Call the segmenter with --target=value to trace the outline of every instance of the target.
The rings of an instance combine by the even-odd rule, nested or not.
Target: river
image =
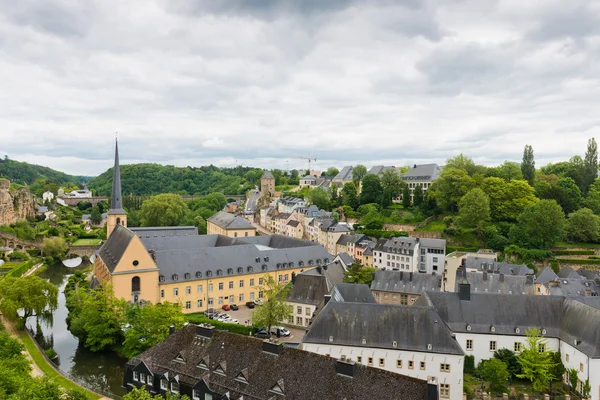
[[[74,268],[68,268],[60,264],[50,267],[39,275],[42,279],[46,279],[59,288],[58,305],[51,323],[40,322],[40,327],[45,340],[54,339],[54,350],[59,354],[59,369],[70,376],[76,381],[93,390],[100,390],[105,393],[122,396],[126,391],[122,388],[124,365],[127,360],[120,357],[116,354],[111,352],[91,352],[79,344],[78,339],[67,330],[66,318],[68,314],[65,297],[63,292],[69,277],[77,270],[85,269],[89,264]],[[28,320],[28,326],[36,330],[35,317]]]

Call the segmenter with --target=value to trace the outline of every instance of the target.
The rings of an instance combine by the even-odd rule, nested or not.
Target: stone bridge
[[[95,205],[102,201],[107,200],[108,200],[108,197],[96,196],[98,197],[60,197],[60,199],[64,201],[67,205],[71,206],[75,206],[81,202],[85,201],[90,203],[93,205]]]
[[[86,257],[89,259],[100,249],[101,245],[96,245],[94,246],[71,246],[68,252],[66,256],[75,255],[82,257]]]
[[[41,248],[41,242],[35,241],[30,241],[19,239],[15,235],[8,233],[0,232],[0,247],[9,247],[21,251],[37,249]]]

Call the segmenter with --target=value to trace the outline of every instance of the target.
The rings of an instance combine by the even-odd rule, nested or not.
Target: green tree
[[[568,376],[568,380],[572,391],[575,392],[577,391],[578,381],[579,381],[578,376],[578,370],[575,368],[569,368],[567,371]]]
[[[507,365],[501,360],[496,358],[493,358],[488,360],[482,361],[479,371],[480,375],[488,382],[489,382],[492,390],[498,392],[502,392],[506,387],[507,382],[510,375],[507,369]]]
[[[181,310],[181,304],[166,302],[157,304],[145,303],[143,306],[137,303],[127,305],[125,313],[125,319],[128,325],[128,328],[125,333],[125,339],[123,343],[123,354],[129,358],[132,358],[165,339],[169,334],[169,327],[173,326],[177,329],[182,328],[184,321],[184,316]]]
[[[13,338],[4,329],[0,323],[0,398],[4,398],[18,391],[23,384],[23,377],[28,377],[31,369],[29,361],[24,352],[25,349],[21,342]]]
[[[523,210],[528,206],[535,203],[537,200],[534,193],[534,189],[526,182],[521,180],[513,180],[507,183],[504,179],[496,177],[490,177],[484,179],[482,183],[482,189],[488,195],[490,203],[490,211],[492,219],[498,221],[514,221]]]
[[[521,170],[523,178],[532,186],[534,185],[535,171],[535,164],[533,148],[529,145],[525,145],[521,166]]]
[[[141,210],[141,220],[142,226],[176,226],[180,224],[186,214],[187,206],[180,196],[175,194],[160,194],[150,198],[143,203]]]
[[[122,327],[125,323],[124,313],[126,301],[115,297],[111,284],[89,291],[85,288],[79,288],[67,298],[67,305],[70,310],[68,320],[71,332],[83,340],[86,347],[93,351],[103,351],[123,342]]]
[[[475,183],[465,170],[452,166],[447,165],[443,169],[439,177],[432,185],[428,193],[429,194],[433,195],[439,207],[445,210],[456,211],[458,203],[465,194],[475,186]]]
[[[207,223],[205,219],[201,216],[198,216],[194,218],[194,224],[198,229],[198,233],[202,235],[207,233]]]
[[[365,215],[360,218],[360,224],[366,229],[382,229],[384,222],[383,217],[378,211],[374,210],[369,210]]]
[[[318,188],[311,189],[308,194],[306,199],[309,203],[314,205],[321,209],[327,210],[331,210],[331,200],[329,195],[322,187],[316,187]]]
[[[62,237],[53,237],[49,238],[45,238],[41,244],[41,248],[43,255],[55,258],[60,258],[64,256],[68,252],[69,248],[68,246]]]
[[[413,206],[418,207],[422,205],[424,201],[424,193],[421,184],[417,184],[414,189],[413,194]]]
[[[512,351],[506,348],[502,348],[494,352],[494,357],[502,361],[506,365],[508,373],[512,376],[516,376],[522,372],[520,364],[518,362],[516,354]]]
[[[560,352],[552,352],[552,361],[554,365],[552,372],[554,379],[552,380],[561,381],[566,371],[566,369],[562,361]]]
[[[385,205],[391,204],[392,200],[400,195],[405,184],[401,179],[397,170],[396,171],[390,170],[386,170],[382,173],[381,180],[381,184],[383,191],[383,199],[382,203]]]
[[[600,178],[597,178],[591,186],[589,187],[586,198],[583,202],[584,206],[592,210],[596,215],[600,215]]]
[[[471,158],[461,153],[457,156],[450,158],[446,161],[446,168],[454,168],[459,169],[465,172],[470,176],[472,176],[481,170],[481,168],[477,166]]]
[[[572,242],[597,242],[600,238],[600,217],[594,214],[593,211],[587,208],[582,208],[568,215],[566,230],[568,240]]]
[[[163,398],[159,393],[153,397],[149,392],[145,390],[145,385],[141,388],[137,389],[139,388],[134,387],[130,392],[123,396],[123,400],[163,400]],[[186,395],[176,394],[168,391],[164,399],[169,400],[189,400],[189,397]]]
[[[403,188],[402,197],[402,204],[404,209],[408,209],[410,207],[411,203],[411,192],[408,185],[407,185]]]
[[[325,176],[331,177],[335,177],[339,172],[339,171],[337,168],[333,167],[329,167],[324,173]]]
[[[367,170],[365,166],[360,164],[359,164],[352,169],[353,182],[358,189],[363,179],[367,174]]]
[[[350,207],[355,210],[359,205],[359,199],[358,199],[356,186],[352,182],[348,182],[343,185],[342,191],[342,204]]]
[[[459,218],[461,226],[468,228],[473,228],[484,225],[490,218],[490,205],[489,198],[481,188],[474,188],[462,197],[459,203]]]
[[[354,261],[348,270],[344,274],[344,282],[349,283],[362,284],[371,285],[376,268],[372,267],[363,267],[358,261]]]
[[[380,203],[383,195],[383,191],[380,179],[377,175],[369,174],[364,177],[362,182],[362,186],[360,196],[360,204],[376,203]]]
[[[46,376],[37,377],[26,380],[24,383],[14,395],[8,398],[11,400],[24,399],[33,400],[61,400],[63,395],[62,391],[58,384],[53,380]]]
[[[73,388],[66,390],[64,395],[63,400],[88,400],[90,397],[87,391],[81,388]]]
[[[96,205],[92,207],[90,218],[92,223],[92,224],[97,225],[101,223],[102,221],[102,214],[100,211],[99,207]]]
[[[34,275],[18,278],[10,277],[6,277],[0,280],[0,311],[8,318],[12,320],[17,320],[19,329],[24,329],[26,321],[29,317],[49,317],[58,305],[58,288],[51,283]]]
[[[523,176],[520,165],[518,163],[509,161],[504,161],[498,168],[499,177],[509,182],[513,180],[523,180]]]
[[[263,292],[266,299],[262,305],[255,308],[252,314],[251,318],[254,325],[259,327],[263,326],[267,328],[267,332],[271,332],[271,327],[279,325],[282,321],[287,321],[292,314],[292,306],[288,305],[286,298],[291,286],[280,286],[270,274],[263,275],[263,285],[258,287],[258,291]]]
[[[522,373],[516,376],[520,378],[531,380],[533,389],[537,391],[543,391],[554,377],[552,371],[555,365],[552,359],[552,352],[540,351],[540,348],[545,347],[547,342],[545,338],[541,335],[541,331],[537,328],[532,328],[525,331],[527,336],[525,345],[523,350],[517,359],[522,369]]]
[[[527,207],[519,216],[517,220],[518,222],[515,228],[520,231],[521,238],[526,238],[530,246],[540,248],[549,248],[565,237],[566,221],[561,207],[553,200],[539,200],[541,201]],[[514,230],[512,236],[515,237]]]
[[[557,201],[561,206],[566,214],[577,210],[580,206],[582,197],[581,192],[579,188],[573,179],[569,177],[559,178],[556,185],[558,190],[559,197]]]
[[[588,140],[587,150],[585,154],[584,165],[584,188],[583,192],[587,193],[589,187],[598,177],[598,147],[594,137]]]

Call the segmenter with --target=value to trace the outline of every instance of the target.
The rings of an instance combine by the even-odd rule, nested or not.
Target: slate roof
[[[344,270],[341,264],[337,263],[331,263],[324,267],[312,268],[297,275],[293,281],[293,285],[289,292],[286,301],[296,303],[317,305],[324,300],[324,296],[330,293],[336,283],[343,282]]]
[[[485,258],[467,256],[465,260],[465,265],[467,269],[476,270],[481,272],[486,271],[496,273],[502,273],[506,275],[529,275],[535,272],[524,264],[511,264],[504,262],[498,262]]]
[[[433,248],[446,250],[446,239],[421,238],[419,242],[420,242],[421,249],[422,248]]]
[[[120,215],[127,214],[123,208],[121,187],[120,170],[119,157],[118,146],[118,142],[116,139],[115,144],[115,155],[113,172],[112,191],[110,209],[107,213],[112,214]]]
[[[48,207],[46,206],[37,206],[37,212],[40,213],[44,213],[48,212]]]
[[[558,277],[550,267],[544,267],[537,275],[537,279],[536,277],[535,283],[544,284],[550,281],[556,280]]]
[[[214,215],[206,220],[224,229],[255,229],[253,225],[245,219],[239,216],[234,215],[223,211],[219,211]]]
[[[140,227],[128,228],[133,232],[140,238],[145,237],[159,237],[182,236],[191,236],[189,235],[198,236],[198,231],[197,227],[193,226],[177,226],[175,227]]]
[[[402,271],[384,270],[377,270],[374,275],[374,278],[371,284],[371,290],[407,294],[414,294],[419,295],[426,291],[440,291],[442,279],[441,275],[433,275],[417,273],[411,273]]]
[[[492,334],[492,326],[496,335],[526,336],[526,329],[534,327],[547,332],[543,336],[560,338],[592,358],[600,358],[600,309],[588,305],[574,299],[556,296],[544,296],[489,294],[480,294],[472,293],[469,300],[460,300],[458,293],[439,293],[427,292],[414,303],[420,306],[432,306],[449,328],[454,332],[467,333]],[[576,339],[582,341],[577,345],[573,345]]]
[[[429,181],[431,182],[436,180],[441,172],[441,167],[436,164],[425,164],[421,165],[416,165],[401,176],[404,181]]]
[[[352,172],[353,168],[352,166],[346,166],[342,168],[342,169],[333,179],[335,182],[336,180],[343,181],[351,181],[353,178]]]
[[[265,171],[261,178],[262,179],[275,179],[271,172],[269,171]]]
[[[339,257],[344,264],[349,268],[354,261],[354,259],[352,256],[345,252],[337,254],[339,255],[336,256]]]
[[[583,278],[579,278],[575,279],[571,278],[559,278],[557,279],[546,283],[545,285],[551,295],[571,297],[586,296],[596,296],[600,295],[600,288],[594,280],[590,280]]]
[[[333,223],[329,225],[325,230],[322,225],[322,229],[327,231],[328,232],[351,232],[351,230],[349,226],[345,223],[341,223],[333,221],[332,220]]]
[[[527,276],[519,275],[512,275],[496,274],[484,272],[483,273],[475,272],[466,272],[466,278],[471,287],[470,288],[472,293],[518,294],[523,294],[536,295],[536,289],[532,278],[528,284]],[[456,283],[455,292],[459,292],[459,282],[457,278]],[[463,271],[458,270],[457,275]]]
[[[220,235],[190,235],[190,236],[148,237],[141,237],[142,242],[148,251],[152,251],[155,256],[157,265],[163,280],[158,283],[184,282],[206,277],[209,270],[213,277],[251,273],[273,271],[280,269],[303,267],[308,268],[315,265],[328,263],[331,257],[321,245],[305,240],[279,235],[239,238],[235,239]],[[186,273],[190,274],[189,278],[185,278]],[[243,268],[240,273],[237,268]]]
[[[313,176],[311,175],[307,175],[305,176],[300,180],[309,180],[314,181],[318,180]]]
[[[399,176],[400,174],[397,168],[393,166],[389,166],[377,165],[379,166],[374,166],[369,169],[368,174],[371,174],[381,176],[385,171],[390,170],[396,172]]]
[[[143,362],[152,373],[159,376],[168,372],[170,377],[177,376],[181,383],[192,386],[203,380],[212,391],[222,395],[228,393],[231,400],[284,398],[292,400],[315,399],[340,400],[365,400],[376,398],[412,400],[427,399],[427,381],[357,364],[352,365],[354,372],[351,378],[338,373],[336,359],[291,347],[271,345],[255,338],[216,330],[210,338],[199,336],[204,328],[188,325],[130,361],[126,364],[130,369]],[[283,396],[276,396],[271,391],[278,383],[283,392]],[[209,365],[207,370],[197,367],[202,361]],[[184,362],[173,361],[178,355],[183,355]],[[236,378],[244,374],[246,384]],[[225,367],[222,373],[215,372],[219,366]]]
[[[364,284],[344,283],[337,283],[333,288],[331,301],[344,302],[371,303],[377,303],[368,285]]]
[[[578,269],[577,272],[580,275],[586,278],[587,279],[600,279],[600,271],[598,270],[594,270]]]
[[[131,241],[135,235],[135,233],[119,224],[117,224],[111,234],[98,252],[98,254],[103,262],[111,273],[113,272],[125,252]]]
[[[303,339],[303,343],[314,343],[328,345],[348,346],[402,350],[460,355],[464,354],[451,332],[434,310],[428,307],[342,302],[329,301],[312,323]],[[431,344],[431,350],[427,349]]]
[[[558,274],[557,274],[559,278],[578,279],[584,279],[584,277],[580,275],[574,270],[569,266],[567,265],[560,270]]]
[[[288,221],[287,225],[294,227],[296,227],[300,224],[299,221],[293,220],[289,220],[291,221]]]
[[[349,243],[357,243],[360,241],[368,238],[367,236],[359,234],[344,234],[342,235],[341,235],[336,244],[341,245],[346,245]]]

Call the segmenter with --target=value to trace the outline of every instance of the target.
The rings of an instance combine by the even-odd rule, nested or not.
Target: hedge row
[[[568,264],[593,265],[600,265],[600,259],[568,259],[558,258],[557,260],[562,264]]]
[[[14,268],[4,276],[7,277],[20,277],[31,268],[35,265],[40,262],[40,259],[36,258],[25,262]]]
[[[372,229],[362,229],[362,234],[367,235],[367,236],[379,239],[379,238],[402,237],[407,237],[409,236],[407,232],[401,231],[382,230]]]
[[[253,334],[253,327],[238,324],[226,323],[209,319],[203,313],[185,314],[185,320],[190,323],[194,324],[207,323],[214,326],[217,330],[225,330],[230,332],[244,335],[248,336]]]
[[[554,250],[551,252],[555,255],[594,255],[596,251],[592,250]]]

